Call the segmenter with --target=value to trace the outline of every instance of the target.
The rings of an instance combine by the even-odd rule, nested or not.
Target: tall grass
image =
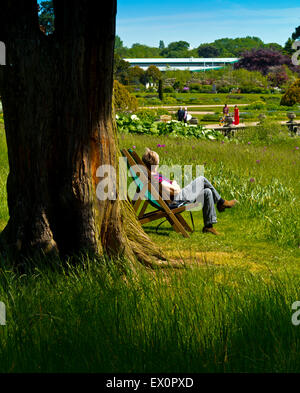
[[[250,141],[254,143],[262,143],[270,145],[270,144],[281,143],[286,141],[289,135],[289,132],[287,126],[279,124],[278,122],[267,119],[257,126],[248,127],[237,131],[237,140],[244,141]]]
[[[0,327],[0,371],[5,372],[211,372],[279,372],[291,371],[300,372],[300,345],[298,328],[291,324],[291,305],[298,297],[300,278],[285,276],[284,281],[274,276],[258,276],[241,269],[224,270],[207,265],[186,269],[179,273],[172,270],[149,272],[142,270],[135,276],[128,272],[125,279],[109,264],[102,266],[85,258],[80,266],[67,268],[63,272],[37,267],[32,273],[19,276],[3,267],[0,276],[0,297],[7,306],[7,325]]]
[[[6,223],[8,219],[8,212],[6,200],[7,199],[6,188],[6,182],[8,174],[8,165],[7,148],[4,129],[3,124],[3,113],[0,113],[0,231],[2,230]]]

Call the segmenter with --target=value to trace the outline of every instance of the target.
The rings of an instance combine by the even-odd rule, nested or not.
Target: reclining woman
[[[215,203],[219,212],[223,212],[227,208],[232,208],[237,203],[236,199],[228,201],[223,199],[212,185],[205,177],[201,176],[192,181],[191,183],[182,189],[175,180],[171,181],[158,172],[159,160],[159,154],[147,148],[142,158],[144,163],[151,172],[152,177],[161,185],[163,192],[167,193],[175,202],[201,202],[203,209],[203,214],[204,226],[202,230],[203,233],[210,233],[216,235],[220,235],[213,226],[217,221],[215,206]]]

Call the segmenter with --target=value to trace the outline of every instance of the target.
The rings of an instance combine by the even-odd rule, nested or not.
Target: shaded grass
[[[7,203],[6,182],[8,174],[8,165],[7,148],[3,120],[3,115],[1,112],[0,117],[0,231],[3,229],[8,219],[8,212]]]
[[[125,280],[111,265],[100,265],[85,258],[79,266],[66,269],[64,273],[38,268],[30,274],[18,276],[11,272],[2,270],[0,282],[0,296],[7,305],[7,326],[0,329],[0,359],[1,371],[20,372],[253,372],[299,371],[300,365],[299,353],[300,345],[297,327],[291,325],[291,305],[298,296],[299,276],[290,276],[286,273],[283,280],[271,274],[254,274],[242,268],[221,268],[196,261],[181,273],[172,270],[149,272],[141,269],[136,276],[128,272]]]

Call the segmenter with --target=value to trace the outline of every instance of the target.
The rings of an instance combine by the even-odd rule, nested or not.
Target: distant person
[[[187,123],[188,119],[188,114],[187,107],[185,107],[184,112],[184,116],[183,117],[184,123]]]
[[[184,117],[184,111],[182,107],[181,106],[177,113],[178,122],[179,121],[183,121]]]
[[[239,124],[239,109],[237,105],[235,105],[234,112],[234,124],[237,125]]]
[[[225,125],[226,116],[230,115],[229,114],[229,108],[227,104],[225,104],[223,108],[223,115],[221,119],[220,117],[219,124],[223,126]]]
[[[223,114],[224,116],[228,116],[229,112],[229,108],[227,104],[225,104],[225,106],[223,108]]]

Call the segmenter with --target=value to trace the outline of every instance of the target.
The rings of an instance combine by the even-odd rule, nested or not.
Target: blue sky
[[[125,46],[130,46],[136,42],[152,46],[158,46],[159,40],[163,40],[166,45],[173,41],[183,40],[189,42],[193,48],[204,42],[211,42],[217,39],[226,37],[231,38],[250,36],[260,37],[265,43],[274,42],[284,44],[294,31],[296,26],[300,26],[300,2],[296,0],[292,1],[288,0],[283,1],[273,0],[250,1],[246,0],[241,1],[215,0],[204,1],[188,0],[118,0],[117,25],[117,33],[121,38]]]

